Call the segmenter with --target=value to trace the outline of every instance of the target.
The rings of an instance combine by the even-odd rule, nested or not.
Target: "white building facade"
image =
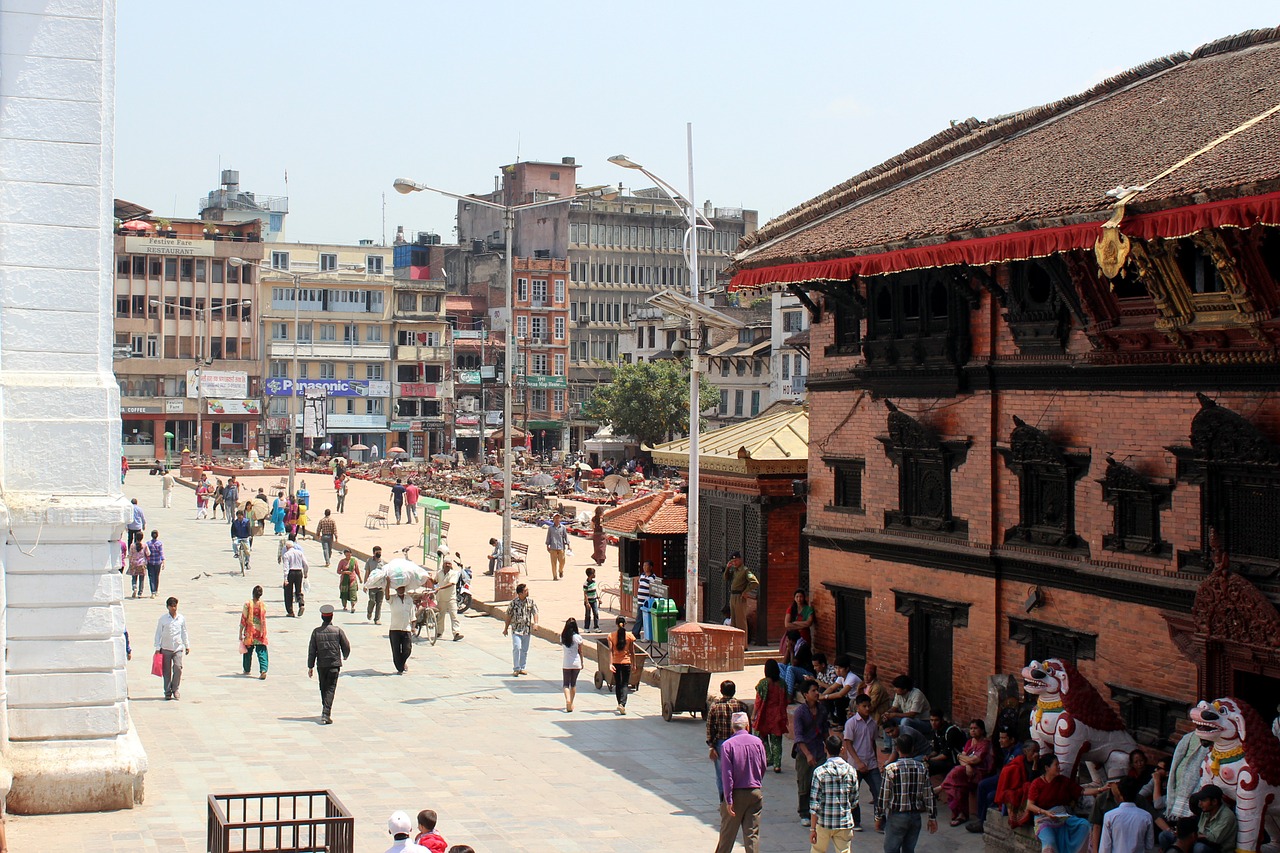
[[[120,395],[112,373],[112,258],[115,5],[111,0],[0,0],[0,160],[5,164],[0,179],[0,520],[10,531],[0,555],[0,640],[5,644],[0,684],[0,787],[8,788],[7,807],[17,813],[77,811],[130,807],[141,798],[146,756],[131,723],[126,692],[124,622],[118,544],[129,510],[120,488]]]

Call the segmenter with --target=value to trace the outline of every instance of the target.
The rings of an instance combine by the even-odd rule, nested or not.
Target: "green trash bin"
[[[656,643],[663,644],[668,643],[668,634],[677,621],[676,605],[673,599],[656,599],[651,605],[652,613],[651,617],[653,630],[651,640]]]

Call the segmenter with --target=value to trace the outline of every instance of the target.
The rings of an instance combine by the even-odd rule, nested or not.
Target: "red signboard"
[[[399,393],[401,397],[414,398],[434,398],[438,396],[438,385],[433,383],[400,383],[399,388]]]

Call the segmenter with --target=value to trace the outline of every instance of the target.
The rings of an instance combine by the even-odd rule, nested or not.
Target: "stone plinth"
[[[496,570],[494,578],[494,601],[510,601],[516,597],[516,588],[520,574],[520,568],[508,566]]]
[[[738,628],[697,623],[685,623],[672,629],[669,635],[670,663],[691,665],[714,672],[730,672],[744,670],[745,632]]]

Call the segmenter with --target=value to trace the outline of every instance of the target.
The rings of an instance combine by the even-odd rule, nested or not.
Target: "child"
[[[586,571],[586,581],[583,586],[584,596],[584,611],[583,630],[599,630],[599,599],[598,586],[595,578],[597,569],[588,567]]]
[[[419,846],[435,853],[446,853],[447,843],[443,837],[434,831],[437,821],[437,813],[433,810],[425,809],[420,811],[417,818],[419,831],[414,843]]]
[[[732,625],[731,612],[730,607],[726,606],[722,608],[721,614],[723,619],[722,624],[728,626]]]

